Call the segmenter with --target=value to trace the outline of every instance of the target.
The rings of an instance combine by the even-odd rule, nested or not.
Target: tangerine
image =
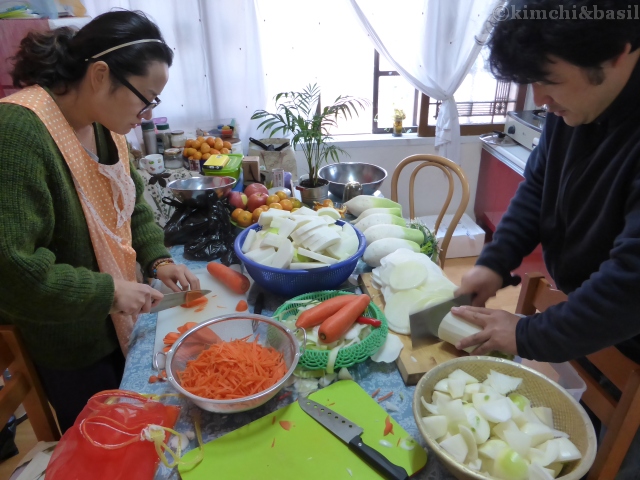
[[[223,141],[223,148],[226,148],[230,150],[232,149],[232,146],[231,142],[227,141]]]
[[[211,137],[209,137],[206,139],[206,143],[211,147],[214,147],[215,143],[215,138]]]

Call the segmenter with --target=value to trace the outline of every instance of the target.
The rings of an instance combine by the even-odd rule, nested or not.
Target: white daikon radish
[[[511,392],[515,390],[519,387],[522,382],[521,378],[512,377],[495,371],[491,370],[487,377],[491,386],[499,393],[506,395]]]
[[[464,393],[465,383],[463,379],[448,378],[448,392],[451,396],[454,399],[458,398],[462,398]]]
[[[468,449],[468,453],[465,460],[468,462],[475,462],[478,458],[478,451],[477,446],[474,435],[470,429],[464,425],[459,425],[459,430],[461,435],[465,441],[467,445]]]
[[[404,290],[416,288],[426,281],[428,272],[426,268],[422,265],[414,262],[405,262],[392,269],[389,278],[389,285],[396,290]]]
[[[265,258],[264,258],[257,262],[263,265],[268,266],[270,267],[273,259],[274,259],[276,254],[274,253]]]
[[[494,460],[500,456],[505,449],[506,451],[509,447],[505,441],[497,439],[490,439],[478,447],[479,454],[490,459]]]
[[[359,216],[366,210],[373,208],[395,208],[402,209],[401,205],[389,199],[368,195],[358,195],[345,203],[349,212],[350,213],[355,216]]]
[[[314,235],[308,240],[305,243],[305,247],[309,250],[315,252],[319,252],[324,250],[332,245],[340,242],[341,238],[340,234],[326,227],[314,231]]]
[[[405,346],[398,336],[389,333],[382,347],[370,357],[373,362],[393,363],[399,356],[401,351]]]
[[[489,423],[483,418],[479,414],[475,408],[472,405],[468,404],[463,407],[466,415],[468,424],[471,426],[477,444],[481,445],[489,439],[491,433]]]
[[[368,216],[379,213],[391,214],[400,217],[402,217],[401,209],[397,208],[372,208],[366,210],[359,215],[356,219],[350,222],[354,224]]]
[[[377,267],[381,265],[382,258],[402,248],[411,250],[418,253],[421,249],[417,243],[406,240],[395,238],[386,238],[374,242],[366,248],[362,259],[369,265],[373,267]]]
[[[334,264],[338,262],[336,259],[302,248],[297,249],[300,254],[317,261],[328,264]]]
[[[271,225],[276,227],[279,231],[278,230],[278,235],[286,238],[290,236],[297,226],[296,222],[288,218],[282,217],[277,217],[272,220]]]
[[[285,269],[289,267],[294,253],[294,249],[292,243],[286,238],[282,237],[277,251],[270,263],[271,267]]]
[[[246,254],[246,257],[256,262],[261,263],[265,259],[275,254],[276,252],[275,248],[270,247],[268,248],[260,248],[252,250]]]
[[[260,248],[261,243],[265,236],[266,236],[267,232],[266,230],[258,231],[253,242],[251,246],[250,247],[250,251],[252,251]]]
[[[423,425],[428,435],[436,440],[442,437],[447,433],[448,425],[448,421],[446,416],[442,415],[432,415],[434,416],[423,417],[422,420]]]
[[[497,423],[505,422],[511,418],[511,411],[508,398],[503,398],[486,402],[477,407],[478,413],[490,422]]]
[[[409,314],[413,311],[413,306],[421,301],[421,291],[417,289],[403,290],[388,298],[386,304],[384,313],[387,318],[389,328],[396,333],[405,334],[410,334]]]
[[[286,237],[283,237],[273,233],[267,233],[266,235],[260,244],[261,248],[266,248],[270,247],[279,248],[282,241],[290,242]]]
[[[258,220],[258,224],[263,227],[269,227],[273,218],[278,217],[289,217],[290,213],[288,211],[273,209],[271,209],[261,214]]]
[[[505,430],[504,433],[505,439],[508,445],[515,451],[523,457],[526,457],[532,445],[532,438],[525,433],[518,430]]]
[[[256,230],[252,229],[250,229],[247,234],[246,236],[243,244],[241,250],[244,254],[248,253],[255,239],[257,234]]]
[[[460,340],[479,332],[483,329],[456,316],[454,316],[450,311],[443,319],[438,330],[438,337],[442,340],[454,345]],[[472,346],[464,349],[465,352],[471,353],[477,346]]]
[[[297,239],[293,237],[294,234],[299,237],[312,230],[316,228],[322,227],[326,227],[325,222],[321,219],[315,217],[312,221],[308,222],[296,229],[292,235],[292,238]]]
[[[354,227],[364,233],[365,233],[368,228],[378,225],[394,225],[404,227],[406,227],[406,221],[402,217],[398,217],[393,215],[385,214],[375,214],[367,217],[355,224]]]
[[[305,206],[301,206],[299,209],[292,213],[290,214],[296,216],[304,215],[313,216],[317,216],[317,212]]]
[[[478,384],[479,384],[478,380],[474,377],[472,376],[460,369],[457,369],[450,374],[449,374],[448,378],[453,379],[460,379],[464,380],[465,384],[465,385]],[[478,388],[479,390],[479,385]]]
[[[545,442],[554,438],[553,434],[552,429],[545,425],[540,423],[526,423],[519,429],[524,433],[531,437],[531,446],[535,447]]]
[[[352,256],[357,252],[359,244],[358,237],[354,235],[352,236],[345,234],[343,230],[340,241],[326,248],[326,253],[339,260],[343,260],[348,258]]]
[[[463,463],[468,453],[468,448],[466,443],[461,434],[456,434],[449,438],[440,442],[440,446],[451,455],[452,455],[457,462]]]
[[[529,465],[523,457],[513,450],[507,447],[494,461],[494,466],[493,475],[499,478],[513,480],[526,480],[528,476],[528,467]]]
[[[444,378],[435,383],[434,390],[442,392],[449,393],[449,388],[448,386],[449,380],[448,378]]]
[[[567,438],[557,438],[549,441],[550,442],[555,442],[558,446],[558,454],[557,461],[563,462],[567,462],[580,459],[582,456],[580,452],[574,444]]]
[[[340,213],[334,208],[330,207],[324,207],[317,210],[317,215],[320,216],[325,216],[325,215],[333,219],[334,220],[339,220],[341,217]]]
[[[533,407],[532,410],[539,419],[546,425],[551,428],[554,428],[553,417],[553,413],[551,409],[547,407]]]
[[[302,263],[294,263],[292,262],[289,267],[289,269],[294,270],[304,270],[320,268],[329,266],[328,264],[312,262]]]
[[[379,225],[375,225],[368,228],[364,231],[364,234],[368,244],[370,244],[377,240],[385,238],[401,238],[415,242],[420,245],[424,242],[424,234],[419,230],[396,225],[391,225],[381,224]]]

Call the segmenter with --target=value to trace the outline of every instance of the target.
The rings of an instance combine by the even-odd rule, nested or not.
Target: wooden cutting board
[[[395,333],[390,331],[400,338],[404,346],[396,363],[406,385],[413,385],[417,384],[421,377],[440,363],[462,356],[466,356],[468,354],[458,350],[452,345],[436,338],[426,341],[414,350],[410,336]],[[360,286],[364,293],[368,294],[371,298],[374,304],[384,311],[385,305],[384,298],[381,291],[372,284],[372,273],[362,273],[359,278]]]
[[[354,480],[358,479],[379,480],[385,478],[374,470],[346,445],[301,409],[299,403],[295,402],[204,445],[204,458],[200,464],[194,467],[179,467],[181,478],[187,480],[233,479],[254,480],[272,479],[285,480]],[[355,382],[346,380],[337,382],[310,395],[311,399],[334,410],[363,428],[362,437],[365,443],[397,465],[402,466],[410,476],[425,467],[428,454],[374,399]],[[199,452],[193,449],[182,458],[186,462],[193,460]],[[394,430],[384,436],[385,420],[388,416]]]

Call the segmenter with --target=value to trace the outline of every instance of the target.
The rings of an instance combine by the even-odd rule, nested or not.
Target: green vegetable
[[[420,252],[426,255],[436,264],[438,260],[438,244],[437,239],[435,233],[431,232],[429,228],[420,221],[418,220],[414,220],[409,223],[408,227],[414,229],[418,230],[422,232],[424,236],[424,240],[420,245]]]
[[[345,203],[349,212],[350,213],[355,216],[361,215],[365,210],[372,208],[402,208],[400,204],[389,199],[376,197],[369,195],[359,195]]]

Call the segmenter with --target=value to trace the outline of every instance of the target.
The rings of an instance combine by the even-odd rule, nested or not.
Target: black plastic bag
[[[219,199],[216,192],[212,191],[200,196],[195,200],[190,200],[181,203],[171,199],[162,199],[166,203],[175,206],[176,210],[165,227],[165,244],[169,246],[179,244],[184,244],[184,257],[189,260],[212,261],[219,258],[226,265],[239,262],[233,248],[235,227],[230,223],[230,207],[226,199]]]

